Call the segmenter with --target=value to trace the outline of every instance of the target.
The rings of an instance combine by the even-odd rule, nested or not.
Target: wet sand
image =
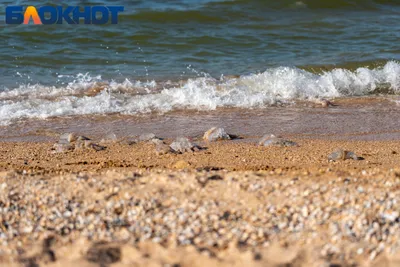
[[[281,134],[290,137],[339,140],[400,140],[400,134],[400,109],[398,96],[340,98],[332,100],[335,106],[323,108],[320,103],[306,102],[288,103],[261,109],[219,109],[215,111],[200,111],[188,110],[176,111],[164,114],[151,114],[136,116],[115,114],[79,116],[22,121],[8,126],[0,126],[1,141],[53,141],[63,132],[74,132],[100,138],[107,133],[113,132],[119,136],[138,135],[148,132],[152,132],[165,138],[173,138],[180,136],[200,137],[207,129],[215,126],[224,127],[228,132],[246,137],[243,141],[252,140],[267,133]]]
[[[1,193],[0,266],[398,266],[400,253],[400,218],[398,204],[400,193],[400,141],[345,141],[290,138],[298,143],[299,147],[260,147],[247,140],[206,143],[196,140],[206,149],[192,153],[157,155],[153,144],[146,142],[130,145],[109,143],[104,151],[82,150],[51,154],[52,142],[2,142],[0,148],[0,187]],[[351,150],[364,159],[359,161],[349,160],[329,163],[326,156],[336,148]]]

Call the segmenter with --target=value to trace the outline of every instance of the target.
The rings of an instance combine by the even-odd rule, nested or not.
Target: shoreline
[[[279,267],[400,267],[400,58],[398,42],[400,26],[394,23],[400,16],[400,0],[289,0],[285,1],[215,0],[132,1],[114,0],[110,1],[74,1],[57,6],[65,12],[58,19],[80,24],[73,28],[55,24],[50,27],[11,27],[24,16],[23,24],[37,24],[38,15],[48,25],[54,18],[50,1],[36,1],[35,6],[28,6],[20,1],[4,1],[0,16],[5,19],[1,30],[0,97],[0,267]],[[108,20],[111,11],[111,22],[99,27],[84,25]],[[110,7],[111,2],[123,11],[120,16]]]
[[[160,114],[156,113],[136,115],[118,114],[82,115],[41,119],[22,120],[5,126],[0,126],[1,141],[14,142],[26,141],[31,142],[38,142],[55,141],[59,135],[69,131],[99,139],[112,132],[120,137],[140,135],[147,132],[151,132],[164,138],[175,138],[179,136],[198,138],[208,129],[215,126],[224,127],[229,133],[241,136],[245,142],[249,138],[253,141],[268,133],[302,139],[349,140],[383,140],[400,140],[400,131],[398,127],[400,123],[400,111],[397,96],[384,97],[372,96],[370,97],[359,97],[337,98],[330,100],[334,105],[327,107],[323,107],[323,101],[299,101],[283,107],[277,106],[257,109],[225,108],[219,108],[215,110],[178,110]]]

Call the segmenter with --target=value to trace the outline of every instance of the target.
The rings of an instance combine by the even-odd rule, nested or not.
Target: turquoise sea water
[[[212,109],[228,106],[245,108],[262,107],[284,100],[369,94],[374,92],[395,93],[400,89],[400,66],[397,62],[400,58],[400,1],[396,0],[286,0],[282,1],[262,0],[160,0],[68,1],[68,5],[124,5],[125,11],[119,16],[119,25],[5,25],[4,13],[6,5],[60,5],[62,1],[14,1],[4,0],[0,10],[0,123],[27,117],[42,118],[53,116],[84,114],[117,113],[133,114],[186,108],[193,109]],[[85,92],[98,84],[102,84],[98,95],[88,97]],[[221,78],[221,75],[240,75],[240,78]]]

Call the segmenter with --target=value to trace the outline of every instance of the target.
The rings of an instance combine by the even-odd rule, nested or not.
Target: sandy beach
[[[204,148],[199,151],[180,154],[171,153],[158,155],[152,142],[146,141],[133,144],[107,143],[105,150],[81,149],[58,154],[51,150],[54,142],[1,142],[0,165],[1,214],[0,257],[2,266],[281,266],[398,266],[400,262],[400,241],[398,200],[400,194],[399,141],[355,141],[317,140],[290,138],[299,146],[287,147],[274,146],[263,147],[242,139],[207,143],[195,138],[191,140]],[[328,161],[328,155],[338,147],[353,152],[364,160],[339,160],[335,162]],[[166,139],[164,143],[169,144],[174,140]]]
[[[0,11],[0,267],[131,267],[226,267],[235,266],[298,267],[400,267],[400,23],[400,0],[169,0],[29,1],[3,0]]]

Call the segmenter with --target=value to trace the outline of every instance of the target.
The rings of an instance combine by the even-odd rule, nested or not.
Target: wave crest
[[[21,85],[17,88],[4,91],[0,93],[0,123],[4,125],[19,119],[34,118],[46,118],[54,116],[62,116],[117,113],[134,115],[152,112],[158,112],[162,113],[178,109],[211,110],[227,107],[248,108],[262,108],[270,106],[278,102],[289,102],[295,100],[313,100],[321,98],[328,98],[348,96],[361,96],[377,93],[396,94],[400,93],[400,63],[391,60],[383,66],[375,69],[359,68],[354,71],[339,68],[317,74],[293,67],[281,67],[269,69],[262,73],[236,77],[222,77],[218,79],[210,77],[202,77],[175,82],[168,81],[162,82],[146,82],[126,80],[122,82],[108,82],[102,81],[100,76],[93,77],[87,74],[79,74],[73,81],[62,87],[39,85]]]

